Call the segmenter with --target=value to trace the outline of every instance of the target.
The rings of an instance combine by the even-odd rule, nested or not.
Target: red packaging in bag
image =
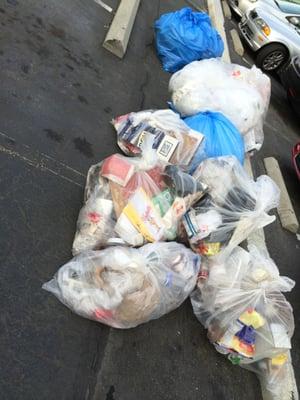
[[[114,154],[104,160],[101,171],[101,175],[106,178],[122,186],[126,186],[128,182],[132,176],[134,172],[134,166],[123,157],[118,154]]]

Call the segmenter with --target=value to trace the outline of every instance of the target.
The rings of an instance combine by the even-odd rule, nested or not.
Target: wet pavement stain
[[[113,385],[111,386],[110,386],[109,390],[106,395],[106,400],[115,400],[114,393],[115,393],[115,389]]]
[[[66,38],[66,34],[64,30],[65,29],[59,28],[55,27],[57,26],[51,25],[51,29],[48,31],[52,34],[51,35],[62,40],[65,40]]]
[[[28,74],[30,69],[30,66],[25,64],[21,65],[21,69],[23,73],[24,72],[26,74]]]
[[[7,0],[7,3],[14,6],[18,5],[18,1],[16,0]]]
[[[49,49],[45,46],[43,46],[39,48],[36,53],[42,58],[45,59],[49,57],[51,53]]]
[[[76,150],[77,150],[84,155],[89,158],[92,158],[94,155],[91,144],[84,138],[78,137],[73,140],[73,142]]]
[[[16,143],[16,142],[13,138],[7,137],[5,137],[5,142],[11,145],[15,145]]]
[[[63,45],[64,44],[59,44],[59,45],[62,49],[68,53],[71,53],[70,49]]]
[[[75,58],[75,57],[70,54],[70,52],[67,52],[69,53],[65,55],[66,58],[72,61],[79,66],[82,64]]]
[[[46,132],[48,138],[52,140],[60,143],[63,142],[64,138],[63,135],[49,128],[43,130]]]
[[[36,17],[36,22],[39,24],[37,25],[44,26],[43,21],[41,17]]]
[[[70,66],[72,65],[66,64],[65,65],[66,67],[72,71],[74,70],[74,67]]]
[[[81,103],[83,103],[87,105],[89,104],[87,100],[84,96],[80,95],[79,94],[78,99]]]
[[[2,8],[0,8],[0,13],[5,14],[7,12]]]
[[[41,36],[37,34],[34,35],[37,40],[41,42],[43,42],[45,39]]]

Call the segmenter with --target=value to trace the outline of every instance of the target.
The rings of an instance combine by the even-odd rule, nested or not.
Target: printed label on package
[[[176,149],[176,148],[178,145],[179,141],[175,138],[172,137],[168,135],[166,135],[161,142],[158,148],[157,153],[159,157],[163,160],[168,162]]]
[[[198,227],[196,219],[195,212],[192,210],[191,210],[185,214],[183,218],[183,223],[188,236],[188,238],[192,238],[193,236],[197,235],[198,231]]]

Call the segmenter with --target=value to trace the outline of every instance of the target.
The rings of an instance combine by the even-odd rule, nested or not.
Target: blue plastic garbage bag
[[[178,11],[164,14],[155,22],[156,40],[156,44],[157,52],[165,70],[172,73],[177,71],[192,61],[210,58],[219,57],[223,54],[224,46],[222,39],[217,30],[212,27],[210,17],[205,13],[199,12],[195,12],[190,8],[186,7]]]
[[[189,172],[193,173],[198,166],[200,162],[207,158],[229,155],[234,155],[243,165],[244,159],[244,141],[242,136],[235,126],[222,114],[218,112],[211,112],[207,112],[199,113],[190,117],[184,118],[184,122],[191,128],[201,133],[205,136],[203,143],[199,148],[191,162],[191,167]]]

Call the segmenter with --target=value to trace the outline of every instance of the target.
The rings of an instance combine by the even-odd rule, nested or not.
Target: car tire
[[[288,50],[284,45],[277,43],[272,43],[262,48],[259,52],[256,58],[256,63],[263,71],[268,72],[276,71],[287,62],[289,58],[289,54]]]

